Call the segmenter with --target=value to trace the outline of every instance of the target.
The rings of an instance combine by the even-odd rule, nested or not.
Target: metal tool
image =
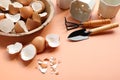
[[[65,19],[65,23],[67,31],[68,30],[74,29],[80,26],[82,27],[89,28],[93,28],[107,24],[110,24],[111,23],[111,19],[107,19],[93,20],[85,22],[82,22],[78,24],[78,23],[71,22],[67,21],[66,17]]]
[[[110,23],[112,24],[108,24],[97,28],[94,28],[89,30],[83,29],[72,32],[68,37],[69,40],[73,41],[77,41],[84,40],[90,38],[87,36],[94,34],[100,33],[100,32],[114,28],[118,27],[120,25],[117,23]]]

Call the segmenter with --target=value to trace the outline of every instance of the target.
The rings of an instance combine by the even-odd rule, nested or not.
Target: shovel
[[[72,32],[68,37],[69,40],[73,41],[77,41],[84,40],[90,38],[87,36],[99,33],[103,31],[107,30],[118,27],[120,25],[117,23],[110,23],[112,24],[108,24],[97,28],[94,28],[89,30],[83,29]]]

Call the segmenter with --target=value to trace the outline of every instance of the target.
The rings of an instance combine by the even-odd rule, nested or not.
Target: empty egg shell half
[[[15,3],[9,4],[9,13],[11,14],[15,14],[19,13],[19,9],[23,7],[23,5],[18,2],[13,2]]]
[[[22,43],[18,42],[14,43],[16,44],[11,44],[7,46],[7,50],[9,54],[15,54],[20,52],[23,46]]]
[[[41,1],[35,1],[31,3],[31,7],[32,7],[34,11],[40,13],[45,10],[45,4]]]
[[[33,44],[29,44],[24,47],[23,48],[20,53],[22,61],[23,60],[24,61],[28,61],[33,59],[36,55],[37,51],[34,45]]]
[[[49,46],[54,48],[59,46],[60,44],[60,39],[59,35],[55,34],[49,34],[46,36],[46,40]]]
[[[26,19],[31,17],[33,13],[33,9],[29,6],[25,6],[21,8],[20,9],[20,13],[23,18]]]
[[[4,32],[4,33],[8,33],[12,31],[14,28],[14,22],[9,19],[5,18],[5,19],[0,20],[0,30]],[[7,24],[6,25],[6,23],[7,23]]]

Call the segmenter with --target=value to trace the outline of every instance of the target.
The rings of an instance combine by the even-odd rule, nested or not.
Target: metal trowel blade
[[[69,37],[67,38],[71,41],[80,41],[90,38],[87,36],[83,36],[77,35],[79,36]]]
[[[71,33],[68,37],[69,40],[72,41],[79,41],[84,40],[90,38],[88,37],[89,33],[86,33],[86,29],[80,29],[82,30],[78,30]]]

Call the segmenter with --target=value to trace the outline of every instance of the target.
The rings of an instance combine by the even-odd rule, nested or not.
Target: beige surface
[[[28,36],[16,38],[6,37],[0,36],[0,79],[3,80],[120,80],[120,27],[106,33],[93,36],[89,37],[87,40],[78,42],[71,42],[67,40],[67,37],[72,31],[67,32],[64,23],[64,19],[65,15],[68,18],[70,17],[69,11],[63,11],[59,9],[56,5],[56,4],[55,0],[51,0],[54,2],[56,13],[51,23],[47,26],[40,32]],[[58,48],[54,49],[47,48],[43,53],[37,55],[33,61],[29,62],[24,62],[20,59],[19,55],[15,56],[10,56],[6,51],[6,45],[19,41],[23,42],[25,44],[29,43],[35,36],[40,35],[44,37],[50,33],[60,34],[61,45]],[[52,75],[49,70],[46,74],[43,74],[36,69],[35,68],[37,65],[37,60],[38,58],[42,59],[46,57],[51,57],[51,56],[55,57],[61,61],[63,63],[59,64],[58,69],[60,74],[58,75]],[[98,6],[96,5],[91,17],[91,19],[97,19],[97,12]],[[117,15],[113,20],[113,22],[119,22],[120,24],[120,10]],[[69,19],[69,20],[73,20],[71,19]]]

